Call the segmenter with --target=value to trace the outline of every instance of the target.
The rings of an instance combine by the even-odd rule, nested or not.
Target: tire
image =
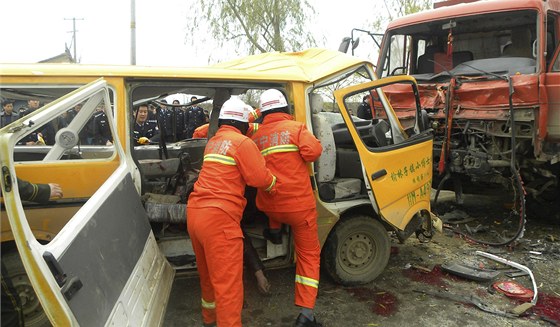
[[[336,282],[346,286],[364,284],[372,281],[381,274],[387,265],[390,254],[390,241],[388,233],[382,224],[371,217],[359,215],[350,217],[339,222],[329,236],[323,249],[323,267],[332,278]]]
[[[10,278],[16,291],[20,298],[20,301],[23,307],[25,327],[43,327],[52,326],[42,307],[23,266],[17,250],[14,250],[7,253],[2,253],[2,260],[8,273],[8,278]]]

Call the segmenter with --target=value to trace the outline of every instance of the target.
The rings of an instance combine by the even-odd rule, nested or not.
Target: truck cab
[[[196,262],[186,227],[185,206],[201,166],[206,139],[182,139],[174,142],[152,139],[151,144],[137,145],[133,131],[137,116],[135,108],[140,105],[154,106],[156,114],[167,109],[175,119],[184,108],[195,104],[209,110],[209,138],[216,131],[221,105],[233,95],[256,107],[260,92],[275,87],[287,96],[294,120],[303,122],[321,142],[324,150],[318,161],[309,166],[309,175],[317,200],[319,238],[322,246],[322,266],[335,281],[348,286],[375,280],[389,262],[391,234],[403,242],[414,233],[425,241],[431,237],[437,218],[430,213],[430,189],[432,174],[432,135],[420,109],[420,102],[404,116],[397,116],[382,88],[398,85],[418,96],[418,88],[413,78],[402,76],[377,79],[370,63],[334,51],[310,49],[299,53],[270,53],[252,56],[203,68],[170,68],[35,64],[29,65],[2,65],[0,96],[17,102],[35,98],[44,105],[0,130],[2,205],[2,259],[24,305],[27,325],[118,325],[151,326],[162,323],[174,276],[196,274]],[[268,220],[249,200],[242,226],[268,270],[294,264],[295,257],[290,228],[282,227],[282,244],[274,244],[262,236]],[[59,183],[65,196],[43,205],[20,200],[16,177],[36,183]],[[375,119],[355,116],[366,95],[375,100]],[[102,129],[107,137],[99,142],[88,136],[93,126]],[[197,103],[186,101],[176,106],[166,106],[162,100],[187,99],[198,97]]]
[[[449,0],[436,2],[433,9],[398,18],[388,24],[381,43],[376,75],[383,77],[407,75],[415,78],[419,87],[421,106],[426,112],[434,133],[434,188],[455,190],[459,204],[463,193],[513,194],[516,211],[524,215],[525,193],[530,205],[542,206],[556,202],[559,194],[560,150],[560,0],[519,0],[503,1]],[[398,116],[404,115],[415,106],[413,95],[404,93],[400,86],[391,86],[383,89]]]

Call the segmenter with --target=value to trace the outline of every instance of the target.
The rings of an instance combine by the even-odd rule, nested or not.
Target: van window
[[[53,114],[51,110],[44,108],[60,104],[56,99],[72,92],[79,87],[55,88],[51,87],[38,88],[12,88],[4,95],[29,107],[21,113],[23,119],[11,124],[15,126],[22,124],[32,126],[17,142],[12,152],[18,177],[37,183],[56,183],[61,185],[64,195],[62,199],[52,198],[49,207],[57,208],[57,213],[44,228],[51,233],[56,233],[90,197],[114,171],[118,165],[118,160],[113,142],[116,136],[112,134],[109,124],[109,119],[113,119],[113,106],[104,99],[103,93],[92,94],[76,106],[64,105]],[[33,203],[26,203],[26,216],[30,222],[43,221],[39,213],[40,205]],[[31,101],[21,100],[21,98],[31,99]]]
[[[41,125],[34,124],[33,114],[42,107],[48,105],[53,101],[77,89],[80,86],[33,86],[3,85],[0,94],[4,98],[14,101],[14,112],[20,118],[28,117],[32,127],[28,133],[18,140],[14,152],[14,158],[16,162],[64,160],[79,160],[109,158],[113,155],[115,150],[112,146],[113,137],[110,133],[107,116],[103,109],[107,107],[112,117],[112,104],[108,104],[98,101],[85,102],[72,107]],[[64,148],[59,155],[46,157],[56,144]],[[96,102],[95,107],[90,110],[84,110],[79,114],[83,106],[94,106],[93,102]]]

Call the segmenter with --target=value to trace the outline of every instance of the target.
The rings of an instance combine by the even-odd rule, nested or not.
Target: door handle
[[[47,264],[50,270],[58,284],[61,287],[66,283],[67,277],[62,268],[52,253],[48,251],[47,251],[43,253],[43,257]]]
[[[43,253],[43,257],[61,289],[61,291],[66,300],[69,301],[75,295],[78,290],[82,288],[83,284],[79,278],[75,276],[68,279],[66,274],[63,270],[59,263],[51,252],[47,251]]]
[[[373,173],[371,176],[372,181],[384,176],[388,174],[387,173],[386,169],[382,169],[378,171]]]

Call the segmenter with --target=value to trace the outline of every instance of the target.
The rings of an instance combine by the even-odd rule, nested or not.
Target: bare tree
[[[198,43],[206,35],[210,35],[214,41],[222,48],[228,45],[233,45],[237,54],[252,54],[273,51],[298,51],[310,46],[314,46],[316,42],[313,36],[307,32],[309,20],[315,16],[315,9],[305,0],[199,0],[191,11],[187,21],[187,40],[194,40]]]

